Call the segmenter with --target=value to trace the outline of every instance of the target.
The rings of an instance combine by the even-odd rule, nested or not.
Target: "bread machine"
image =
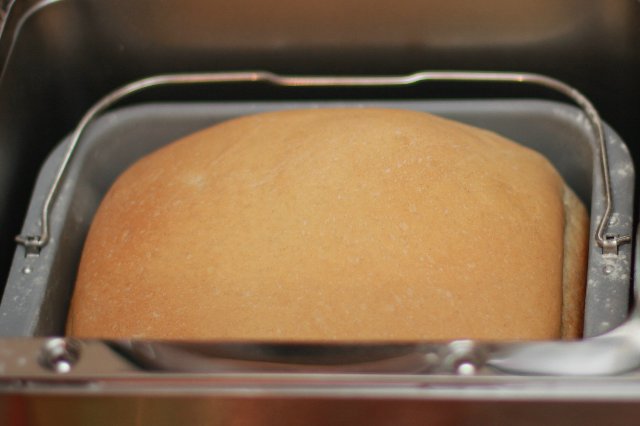
[[[631,295],[634,173],[631,155],[614,128],[602,123],[597,110],[609,121],[610,109],[606,113],[570,85],[571,72],[553,78],[531,72],[470,72],[489,65],[471,61],[462,72],[427,71],[412,74],[374,61],[365,76],[351,62],[332,68],[283,62],[279,67],[297,74],[227,71],[245,68],[248,56],[277,70],[278,64],[243,45],[242,33],[232,42],[234,54],[225,53],[224,38],[201,39],[197,24],[180,36],[158,30],[165,25],[179,26],[191,10],[209,10],[194,0],[169,11],[169,2],[148,13],[143,29],[136,26],[145,2],[132,2],[122,11],[101,1],[17,1],[8,3],[0,46],[4,63],[0,89],[2,124],[9,159],[23,159],[4,166],[7,182],[42,166],[24,220],[0,308],[0,412],[12,417],[29,415],[39,423],[80,422],[90,417],[111,415],[116,422],[136,418],[157,422],[207,418],[224,423],[296,422],[409,423],[427,420],[449,424],[543,421],[558,424],[606,421],[611,424],[633,413],[640,398],[640,339]],[[496,343],[465,341],[380,345],[208,344],[137,341],[78,341],[60,337],[83,238],[99,199],[118,172],[145,152],[204,126],[242,114],[286,108],[318,108],[338,105],[378,105],[429,111],[496,131],[544,152],[591,209],[591,241],[584,340],[577,342]],[[21,154],[19,139],[30,140],[34,161]],[[592,7],[618,19],[623,13],[595,2]],[[14,186],[14,200],[29,196],[26,183]],[[251,17],[250,4],[242,12],[221,7],[222,14]],[[207,48],[220,53],[227,63],[205,60]],[[550,16],[569,19],[562,7],[548,5]],[[79,123],[75,131],[44,160],[43,155]],[[315,39],[294,25],[288,30],[310,43]],[[410,2],[397,6],[406,18],[417,5]],[[48,420],[34,415],[31,407],[51,413]],[[59,31],[50,25],[62,22],[75,31]],[[282,49],[299,60],[303,53]],[[384,48],[372,29],[368,36]],[[146,61],[130,61],[143,51]],[[273,16],[288,22],[277,7]],[[277,43],[269,38],[269,49],[278,51]],[[584,30],[575,21],[574,36]],[[30,126],[28,119],[38,118],[39,126]],[[285,88],[271,88],[259,82],[268,82]],[[638,17],[637,4],[628,8]]]

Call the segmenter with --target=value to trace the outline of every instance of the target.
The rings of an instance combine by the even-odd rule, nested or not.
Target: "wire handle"
[[[542,75],[530,73],[500,72],[434,71],[426,71],[397,76],[284,76],[262,71],[253,72],[223,72],[157,75],[132,82],[108,94],[90,108],[82,118],[75,129],[61,163],[44,201],[41,213],[40,235],[19,235],[14,239],[25,247],[27,255],[38,256],[41,249],[50,241],[49,219],[51,207],[58,193],[61,182],[83,133],[88,125],[96,116],[127,96],[151,87],[175,85],[247,82],[265,82],[279,86],[315,87],[344,86],[405,86],[427,81],[496,82],[532,84],[552,89],[563,94],[572,100],[583,110],[594,130],[598,142],[606,207],[595,234],[595,241],[605,254],[617,254],[619,246],[632,240],[630,235],[614,235],[605,233],[613,208],[613,204],[607,152],[602,123],[599,114],[587,98],[576,89],[556,79]]]

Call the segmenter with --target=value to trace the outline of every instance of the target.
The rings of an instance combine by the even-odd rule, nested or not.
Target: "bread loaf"
[[[67,333],[77,337],[311,341],[388,341],[465,338],[496,340],[574,338],[581,334],[586,267],[587,211],[544,156],[490,132],[417,111],[355,108],[281,111],[234,119],[186,137],[141,159],[120,176],[106,195],[94,219],[84,248],[68,318]]]

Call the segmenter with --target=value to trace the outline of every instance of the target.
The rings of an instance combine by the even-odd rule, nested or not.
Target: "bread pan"
[[[65,176],[51,215],[51,240],[37,257],[25,256],[24,246],[17,247],[7,286],[0,309],[0,336],[37,336],[62,335],[82,245],[93,215],[103,195],[117,176],[129,165],[142,155],[191,132],[240,115],[284,109],[337,107],[377,107],[409,109],[429,112],[494,131],[539,151],[548,157],[591,211],[591,234],[594,235],[603,210],[603,185],[594,138],[588,122],[580,109],[556,102],[533,100],[463,100],[457,101],[297,102],[147,104],[115,110],[99,117],[89,126]],[[592,238],[590,247],[585,320],[585,337],[604,333],[622,323],[628,316],[631,275],[630,270],[631,244],[623,244],[616,255],[604,255]],[[605,127],[613,201],[615,208],[608,231],[617,234],[631,234],[634,170],[626,147],[612,129]],[[52,153],[42,168],[24,224],[24,235],[37,232],[41,206],[63,156],[68,139]]]

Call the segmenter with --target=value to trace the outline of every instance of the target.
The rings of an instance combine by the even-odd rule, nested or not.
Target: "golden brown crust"
[[[564,194],[565,216],[565,231],[563,285],[562,335],[563,339],[574,339],[582,337],[586,287],[586,268],[588,252],[588,241],[589,219],[585,207],[575,194],[569,187],[565,186]]]
[[[560,337],[562,301],[564,212],[562,179],[543,156],[492,133],[422,113],[379,109],[333,109],[277,112],[236,119],[189,136],[140,160],[120,177],[103,200],[87,238],[69,316],[68,333],[78,337],[343,341],[471,338],[486,339],[551,339]]]

